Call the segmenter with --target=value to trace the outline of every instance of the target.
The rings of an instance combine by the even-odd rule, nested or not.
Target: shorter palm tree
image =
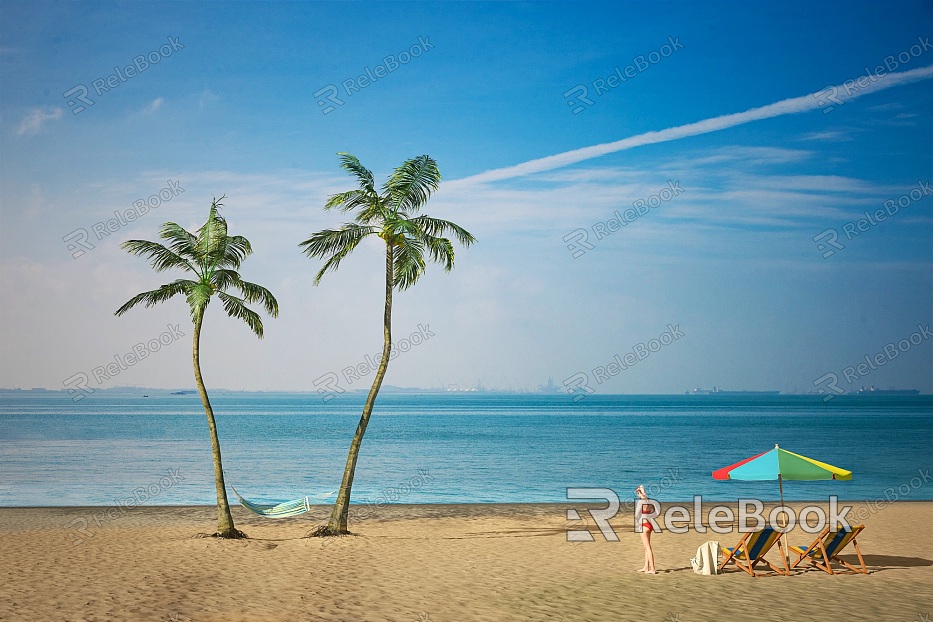
[[[216,294],[221,301],[227,314],[243,320],[259,338],[263,338],[263,326],[260,316],[245,305],[259,302],[271,317],[278,316],[278,304],[272,294],[264,287],[242,280],[237,270],[246,256],[253,252],[246,237],[228,235],[226,220],[218,213],[221,206],[218,199],[214,199],[206,222],[193,235],[174,222],[165,222],[159,235],[168,245],[144,240],[129,240],[120,245],[133,255],[145,257],[158,273],[176,268],[193,274],[194,279],[179,279],[153,290],[136,295],[117,310],[114,314],[118,317],[141,302],[148,308],[180,294],[186,297],[194,327],[192,359],[195,379],[207,418],[210,433],[218,509],[218,528],[215,536],[226,538],[245,538],[245,534],[235,528],[226,493],[219,440],[213,411],[202,378],[199,357],[199,342],[204,313],[212,296]],[[239,292],[240,298],[226,292],[231,288]]]

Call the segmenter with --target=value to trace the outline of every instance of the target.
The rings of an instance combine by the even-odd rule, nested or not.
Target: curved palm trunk
[[[218,526],[216,536],[226,538],[242,538],[247,536],[235,528],[228,502],[223,474],[220,445],[216,429],[214,416],[202,378],[199,360],[199,341],[204,309],[202,308],[197,313],[194,325],[193,338],[193,367],[196,382],[209,425],[218,509]]]
[[[360,448],[377,396],[387,370],[391,349],[391,323],[392,295],[394,287],[394,247],[387,244],[386,261],[386,280],[384,322],[384,347],[382,357],[369,393],[355,434],[351,444],[339,493],[328,524],[324,528],[317,530],[316,535],[336,535],[348,533],[348,515],[350,495]]]

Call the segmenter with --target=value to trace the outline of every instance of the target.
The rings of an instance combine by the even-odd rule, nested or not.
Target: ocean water
[[[467,503],[566,502],[567,487],[612,487],[622,500],[631,499],[634,487],[643,482],[660,501],[689,500],[697,494],[711,500],[733,500],[743,497],[777,500],[778,482],[714,482],[710,472],[779,445],[783,448],[853,471],[852,481],[784,482],[785,500],[820,500],[834,494],[846,500],[878,499],[888,489],[909,500],[933,500],[933,484],[920,475],[933,468],[933,396],[839,396],[824,404],[820,396],[589,396],[575,403],[566,395],[462,393],[432,394],[387,394],[380,395],[361,450],[352,497],[354,503]],[[215,500],[208,429],[198,395],[151,391],[147,395],[98,392],[77,403],[64,393],[0,392],[0,506],[110,505],[135,497],[150,505],[214,504]],[[338,486],[365,395],[343,394],[325,404],[316,393],[242,393],[218,391],[212,394],[228,481],[250,500],[274,501],[325,494]]]

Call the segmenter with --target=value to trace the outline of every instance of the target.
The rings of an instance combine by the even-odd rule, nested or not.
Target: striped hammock
[[[284,518],[296,516],[307,512],[311,510],[311,498],[323,499],[331,496],[337,492],[336,490],[311,497],[307,496],[299,499],[272,504],[262,504],[249,501],[239,494],[231,484],[230,486],[242,506],[261,516],[269,518]]]

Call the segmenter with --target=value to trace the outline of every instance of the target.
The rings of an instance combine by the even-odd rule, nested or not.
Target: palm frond
[[[122,243],[120,247],[134,255],[146,258],[157,272],[178,268],[195,273],[199,271],[184,258],[158,242],[143,240],[129,240]]]
[[[467,247],[476,241],[475,237],[463,228],[456,224],[450,221],[430,217],[426,215],[421,215],[410,219],[414,223],[420,227],[429,235],[437,237],[443,237],[448,231],[454,235],[461,244]]]
[[[198,262],[198,256],[196,246],[196,237],[178,224],[173,222],[167,222],[162,225],[160,232],[160,237],[168,242],[168,247],[176,254],[190,261]]]
[[[216,291],[225,291],[236,285],[236,283],[242,280],[240,275],[236,270],[228,268],[218,268],[213,271],[209,278],[210,283]]]
[[[453,246],[448,238],[437,237],[422,233],[421,238],[429,254],[430,259],[435,262],[443,265],[445,271],[449,272],[453,269],[455,255]]]
[[[354,189],[349,191],[338,193],[330,196],[325,204],[324,209],[328,210],[340,206],[344,205],[349,202],[354,201],[359,202],[365,195],[360,189]]]
[[[319,283],[321,278],[327,271],[336,269],[339,265],[340,261],[352,252],[366,236],[372,234],[376,231],[373,227],[361,226],[355,223],[347,223],[337,230],[323,230],[315,233],[308,239],[298,245],[304,248],[302,252],[310,258],[323,258],[328,257],[326,262],[315,278],[315,284]]]
[[[189,305],[192,318],[195,318],[198,312],[202,312],[207,306],[213,293],[214,293],[210,283],[203,280],[196,282],[194,287],[189,288],[186,292],[186,298]]]
[[[356,176],[360,188],[370,190],[371,194],[375,194],[374,181],[372,173],[361,164],[358,158],[347,152],[338,152],[341,160],[341,168],[350,173]]]
[[[178,294],[186,294],[188,290],[194,288],[197,284],[195,281],[180,279],[171,283],[162,285],[160,288],[138,294],[132,298],[119,308],[115,313],[116,316],[120,316],[140,303],[144,303],[146,308],[165,301]]]
[[[355,217],[355,221],[362,225],[369,225],[378,226],[392,216],[392,211],[386,207],[384,200],[378,196],[376,200],[364,206]]]
[[[242,319],[259,338],[263,338],[263,327],[261,319],[258,314],[247,307],[244,300],[223,292],[218,292],[218,295],[228,316]]]
[[[198,254],[208,265],[216,262],[212,260],[222,254],[224,245],[227,238],[227,222],[219,212],[219,208],[224,205],[218,202],[224,198],[214,199],[212,203],[207,221],[198,229],[196,243]]]
[[[390,232],[394,235],[402,235],[406,237],[417,237],[423,234],[422,229],[410,219],[402,215],[389,214],[385,220],[384,229]]]
[[[335,271],[339,266],[340,262],[352,252],[359,244],[365,236],[365,235],[353,240],[329,257],[315,276],[314,283],[315,285],[319,284],[324,275],[329,271]]]
[[[238,236],[229,236],[226,238],[222,254],[219,258],[218,265],[231,267],[237,269],[245,258],[253,252],[250,243],[245,237],[237,235]]]
[[[234,285],[241,293],[244,301],[248,303],[261,303],[266,312],[272,317],[278,317],[278,304],[276,299],[268,289],[257,284],[242,280],[238,280]]]
[[[393,211],[408,214],[416,213],[429,197],[432,191],[436,190],[441,180],[441,176],[436,163],[430,156],[423,155],[418,157],[407,160],[395,170],[383,186],[383,191]]]
[[[342,248],[354,242],[358,243],[362,238],[374,232],[373,227],[365,227],[352,223],[346,223],[339,229],[326,229],[315,233],[309,238],[298,245],[303,248],[303,253],[310,258],[318,257],[322,258],[326,256],[337,252]]]
[[[414,285],[423,273],[425,266],[423,257],[424,249],[424,243],[417,238],[406,238],[403,244],[395,248],[394,265],[394,283],[396,288],[401,291],[405,290]]]
[[[232,288],[239,290],[245,302],[250,303],[260,302],[269,315],[276,318],[278,314],[278,303],[272,293],[266,288],[254,283],[243,280],[237,271],[225,268],[221,268],[214,271],[211,277],[211,283],[215,292],[225,292]]]
[[[325,209],[329,210],[335,207],[340,207],[342,212],[347,212],[359,208],[365,209],[373,203],[378,203],[379,197],[375,192],[364,189],[356,189],[332,195],[325,204]]]

